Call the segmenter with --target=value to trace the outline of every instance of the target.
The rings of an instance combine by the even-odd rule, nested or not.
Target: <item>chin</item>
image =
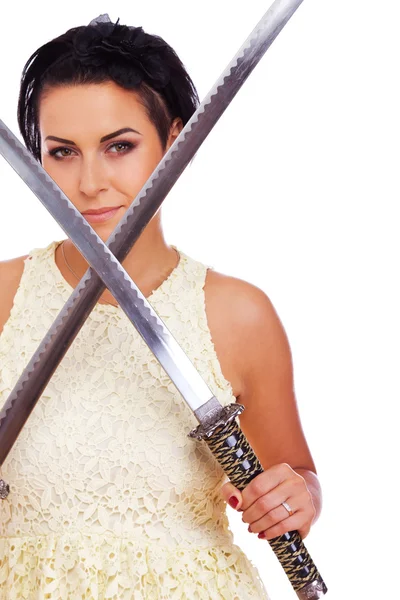
[[[96,231],[96,232],[103,242],[106,242],[112,233],[114,229],[115,228],[109,228],[106,230]]]
[[[88,223],[93,230],[103,239],[104,237],[108,237],[116,227],[122,217],[121,215],[115,215],[114,218],[110,219],[106,221],[97,223],[91,222],[85,218],[85,215],[82,215]]]
[[[95,224],[90,224],[91,227],[102,240],[104,242],[106,242],[115,228],[115,226],[110,226],[110,224],[101,224],[103,225]]]

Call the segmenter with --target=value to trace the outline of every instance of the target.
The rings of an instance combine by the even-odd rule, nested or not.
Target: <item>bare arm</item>
[[[216,335],[215,344],[217,352],[221,358],[221,367],[234,375],[237,400],[246,407],[239,421],[242,429],[266,472],[255,478],[242,493],[238,507],[244,511],[243,520],[251,524],[260,519],[259,527],[252,527],[252,531],[261,531],[262,517],[260,511],[271,515],[267,524],[271,529],[271,535],[280,535],[274,525],[285,519],[305,536],[321,511],[321,492],[314,462],[302,429],[294,389],[292,357],[287,337],[282,324],[270,300],[261,290],[243,281],[214,274],[215,294],[209,294],[208,316],[211,332]],[[280,502],[291,499],[297,514],[287,519],[288,515]],[[222,490],[227,501],[235,488],[228,483]]]

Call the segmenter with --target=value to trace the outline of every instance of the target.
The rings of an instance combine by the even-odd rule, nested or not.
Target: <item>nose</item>
[[[89,158],[85,158],[81,164],[79,184],[79,188],[80,192],[89,197],[94,197],[101,191],[107,189],[107,180],[105,167],[98,158],[94,157]]]

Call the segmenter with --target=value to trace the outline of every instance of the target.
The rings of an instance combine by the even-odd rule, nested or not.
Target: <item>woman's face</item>
[[[39,108],[39,124],[41,136],[42,162],[44,168],[103,240],[107,239],[163,156],[164,152],[155,126],[149,119],[145,109],[135,92],[126,90],[111,82],[100,84],[75,85],[50,88],[42,97]],[[167,149],[179,133],[179,128],[176,124],[171,131]]]

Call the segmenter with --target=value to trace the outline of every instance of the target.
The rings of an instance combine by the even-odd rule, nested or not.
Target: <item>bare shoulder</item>
[[[259,323],[259,318],[270,319],[277,318],[277,314],[271,300],[265,292],[256,286],[246,281],[211,270],[207,272],[206,287],[206,292],[209,298],[210,303],[215,304],[216,308],[221,307],[229,318],[233,316],[240,319],[240,321],[250,326],[252,322]]]
[[[244,380],[248,378],[251,370],[265,351],[265,345],[275,352],[284,351],[289,352],[287,336],[276,310],[267,294],[255,285],[240,279],[209,270],[207,275],[205,289],[207,319],[218,357],[225,377],[232,382],[236,397],[242,394],[244,386]]]
[[[0,261],[0,333],[2,332],[3,328],[9,317],[13,304],[14,298],[20,282],[24,268],[24,262],[27,257],[27,255],[3,261]]]

